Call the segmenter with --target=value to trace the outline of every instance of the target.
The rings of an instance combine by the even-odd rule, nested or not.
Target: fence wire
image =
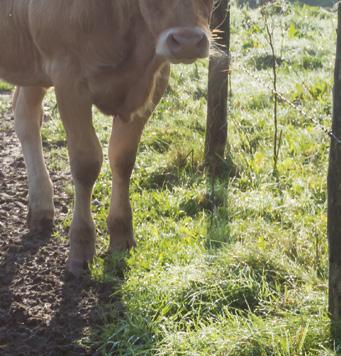
[[[282,93],[275,89],[267,83],[259,76],[255,73],[246,68],[246,66],[238,65],[238,63],[235,67],[236,59],[241,60],[241,57],[230,55],[230,72],[232,72],[236,69],[248,75],[258,83],[262,85],[262,87],[268,90],[273,94],[277,96],[280,100],[288,105],[298,112],[301,115],[309,120],[314,124],[316,128],[322,131],[329,137],[337,144],[341,144],[341,139],[335,134],[331,128],[321,124],[320,121],[327,119],[333,120],[329,115],[322,116],[318,114],[316,109],[313,110],[316,115],[308,114],[301,105],[297,104],[289,99]]]

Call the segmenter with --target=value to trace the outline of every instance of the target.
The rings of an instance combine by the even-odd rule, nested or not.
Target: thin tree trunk
[[[230,38],[230,21],[229,0],[220,0],[216,5],[213,15],[212,22],[212,29],[216,30],[216,44],[219,50],[211,56],[209,64],[208,101],[207,124],[205,150],[205,163],[209,174],[214,177],[226,171],[225,152],[227,144],[227,122],[228,82]]]
[[[333,323],[332,324],[332,331],[337,339],[341,338],[340,332],[341,308],[341,145],[332,139],[331,143],[329,163],[328,182],[328,230],[329,252],[329,309]],[[337,48],[334,79],[333,108],[333,117],[332,130],[337,137],[341,137],[341,7],[339,4],[338,11]]]

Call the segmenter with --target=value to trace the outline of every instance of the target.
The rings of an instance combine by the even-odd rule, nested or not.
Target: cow
[[[74,276],[79,276],[95,254],[95,226],[90,210],[92,190],[101,168],[102,160],[102,151],[92,123],[92,105],[113,118],[112,131],[109,146],[109,157],[112,174],[112,191],[110,209],[107,221],[110,237],[109,252],[129,249],[136,245],[133,233],[131,207],[129,197],[129,183],[142,131],[153,110],[160,100],[168,84],[170,65],[181,63],[189,64],[200,58],[208,57],[211,41],[209,25],[214,0],[0,0],[0,78],[16,86],[13,104],[16,133],[21,143],[27,171],[28,189],[28,226],[31,233],[44,234],[51,232],[54,220],[53,187],[44,162],[40,129],[42,122],[42,102],[47,88],[54,87],[59,112],[65,129],[72,176],[75,189],[75,201],[70,232],[70,249],[66,267]]]

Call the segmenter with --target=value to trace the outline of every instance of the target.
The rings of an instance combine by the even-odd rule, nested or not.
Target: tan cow
[[[114,117],[109,149],[109,155],[112,174],[112,194],[108,225],[110,233],[110,251],[121,250],[135,246],[132,224],[132,215],[129,198],[129,182],[135,159],[138,145],[144,125],[163,94],[168,82],[170,63],[193,63],[196,59],[208,56],[210,44],[209,21],[213,0],[0,0],[0,77],[18,87],[14,98],[15,128],[21,143],[27,168],[29,192],[29,207],[28,222],[31,233],[43,233],[51,231],[54,217],[53,189],[43,158],[40,130],[42,111],[42,102],[46,88],[54,86],[61,118],[66,130],[71,169],[75,187],[75,205],[70,233],[70,251],[67,268],[76,276],[93,257],[95,252],[95,227],[90,210],[91,193],[102,164],[102,151],[92,124],[91,108],[94,104],[103,112]]]

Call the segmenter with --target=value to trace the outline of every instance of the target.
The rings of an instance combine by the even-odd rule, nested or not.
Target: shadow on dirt
[[[64,273],[67,245],[56,238],[44,236],[34,236],[27,234],[7,244],[1,254],[0,269],[0,355],[7,355],[91,355],[96,355],[95,344],[90,345],[91,330],[102,323],[101,307],[111,302],[112,285],[97,282],[86,276],[77,281]]]

